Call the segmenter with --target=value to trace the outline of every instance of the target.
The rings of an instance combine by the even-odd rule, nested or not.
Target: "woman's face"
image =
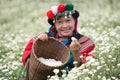
[[[62,37],[67,37],[72,36],[74,28],[75,21],[73,17],[69,17],[71,18],[67,17],[69,18],[62,17],[60,18],[55,22],[55,26],[59,36]]]

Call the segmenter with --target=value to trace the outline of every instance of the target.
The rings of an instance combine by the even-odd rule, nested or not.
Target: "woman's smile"
[[[60,30],[65,33],[71,32],[70,31],[69,27],[68,29],[64,29]]]

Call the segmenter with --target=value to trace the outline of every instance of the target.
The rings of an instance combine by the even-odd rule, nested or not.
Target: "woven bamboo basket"
[[[39,39],[37,39],[34,43],[32,48],[32,52],[30,58],[29,66],[28,75],[28,79],[31,80],[47,80],[47,76],[50,75],[54,75],[53,70],[56,69],[62,69],[64,66],[68,61],[70,56],[69,49],[63,44],[57,40],[56,40],[53,38],[48,38],[48,41],[42,41]],[[57,60],[62,61],[63,64],[62,64],[58,66],[49,66],[45,64],[39,60],[38,59],[39,57],[43,57],[44,58],[49,59],[49,58]]]

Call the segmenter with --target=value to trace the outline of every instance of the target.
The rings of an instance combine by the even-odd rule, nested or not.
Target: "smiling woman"
[[[80,13],[76,10],[74,10],[74,8],[73,4],[59,4],[58,6],[54,6],[49,10],[47,12],[48,22],[51,26],[49,30],[49,32],[40,34],[30,40],[27,45],[24,51],[22,58],[23,65],[25,66],[26,64],[27,59],[29,58],[31,53],[33,44],[35,40],[39,38],[40,40],[45,41],[50,40],[47,38],[52,37],[61,42],[65,45],[66,45],[70,52],[70,56],[69,60],[65,66],[63,67],[68,67],[69,69],[73,68],[74,64],[73,66],[73,61],[77,61],[78,63],[77,67],[78,66],[79,66],[84,63],[86,63],[86,59],[88,56],[92,56],[93,58],[93,54],[89,53],[94,50],[95,45],[93,41],[88,37],[81,34],[77,31],[77,25],[79,14]],[[73,40],[70,38],[74,37],[75,39]],[[83,58],[80,58],[80,56],[83,56]],[[47,48],[46,49],[47,51]]]
[[[96,44],[95,55],[95,63],[93,58],[93,64],[86,62],[91,65],[86,67],[85,65],[87,64],[82,64],[79,68],[78,72],[79,73],[75,72],[75,68],[73,71],[71,69],[71,74],[69,71],[70,77],[68,74],[69,80],[71,79],[78,74],[80,80],[84,80],[88,79],[93,80],[103,80],[103,78],[109,80],[115,79],[118,80],[120,79],[120,27],[120,4],[120,0],[68,0],[38,0],[0,0],[0,80],[16,80],[19,75],[21,76],[20,72],[22,72],[24,67],[23,66],[21,62],[22,53],[26,42],[33,36],[39,33],[40,32],[41,33],[47,31],[48,31],[49,24],[47,24],[47,22],[45,14],[46,10],[50,9],[50,5],[55,5],[60,2],[59,1],[64,3],[68,1],[68,2],[72,2],[74,4],[74,8],[78,11],[80,11],[79,24],[76,29],[82,34],[89,36],[93,39]],[[55,33],[55,31],[54,24],[50,24],[51,27],[48,33],[51,35],[50,33]],[[69,39],[65,40],[61,40],[65,45],[69,43]],[[81,41],[81,50],[85,48],[82,45],[85,43],[80,40]],[[30,48],[27,47],[27,50],[25,50],[27,56],[28,53]],[[32,45],[33,41],[34,43],[33,37],[32,39],[29,44]],[[85,69],[89,69],[87,73]],[[56,38],[57,36],[54,37],[58,40],[60,39]],[[79,71],[82,67],[83,70]],[[79,57],[83,58],[83,55]],[[96,69],[97,73],[94,73]],[[58,19],[56,20],[59,20],[59,16]],[[79,53],[82,54],[82,52]],[[75,73],[73,73],[74,70]],[[85,71],[86,73],[83,72]]]

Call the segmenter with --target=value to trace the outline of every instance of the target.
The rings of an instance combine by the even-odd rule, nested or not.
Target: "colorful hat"
[[[48,23],[52,25],[54,25],[54,23],[56,19],[56,18],[59,14],[63,14],[66,18],[66,16],[71,16],[71,15],[75,18],[77,19],[79,17],[79,13],[76,9],[75,11],[74,8],[73,4],[69,4],[71,3],[67,4],[60,4],[57,6],[55,6],[51,7],[51,9],[47,11],[46,16],[47,14],[48,19]]]

